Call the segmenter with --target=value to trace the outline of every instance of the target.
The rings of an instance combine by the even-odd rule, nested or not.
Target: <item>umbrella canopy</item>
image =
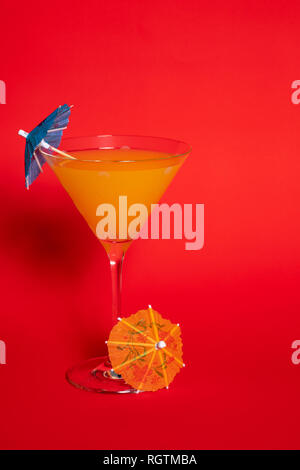
[[[184,365],[182,358],[182,351],[181,330],[179,324],[173,324],[168,320],[164,318],[150,306],[147,310],[141,310],[127,318],[119,318],[119,322],[113,327],[107,342],[110,360],[114,372],[121,375],[126,382],[138,391],[155,391],[164,387],[168,388],[176,375]]]
[[[37,177],[39,175],[46,160],[44,158],[39,148],[41,144],[48,147],[59,147],[61,140],[63,131],[68,125],[70,113],[70,107],[66,104],[59,107],[54,111],[28,134],[21,131],[21,135],[26,134],[25,159],[25,182],[27,189]]]

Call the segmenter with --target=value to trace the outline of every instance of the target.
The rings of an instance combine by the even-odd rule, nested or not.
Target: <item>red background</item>
[[[7,105],[0,105],[1,135],[1,295],[0,338],[7,343],[7,364],[0,366],[0,448],[192,449],[197,448],[299,448],[299,401],[300,367],[291,363],[291,342],[300,338],[299,293],[299,169],[300,108],[291,103],[291,82],[299,78],[299,48],[300,6],[298,1],[252,1],[142,0],[18,2],[1,1],[1,77],[7,84]],[[163,197],[164,202],[205,203],[205,248],[199,252],[185,251],[183,241],[136,241],[128,252],[124,270],[124,313],[130,314],[150,303],[162,314],[182,323],[186,368],[177,377],[168,391],[132,396],[95,395],[75,390],[64,381],[65,369],[80,360],[102,353],[110,325],[110,275],[106,254],[50,170],[38,179],[29,192],[25,191],[23,165],[24,142],[16,135],[19,127],[29,130],[59,104],[74,104],[68,135],[107,133],[157,135],[182,139],[192,144],[193,152]]]

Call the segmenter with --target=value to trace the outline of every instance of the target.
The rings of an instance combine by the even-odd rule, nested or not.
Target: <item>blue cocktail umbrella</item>
[[[26,138],[25,155],[25,183],[27,189],[42,171],[42,167],[46,161],[40,150],[40,146],[63,155],[70,158],[74,158],[56,148],[60,145],[63,132],[67,127],[71,109],[67,104],[60,106],[29,133],[22,130],[20,130],[18,134]]]

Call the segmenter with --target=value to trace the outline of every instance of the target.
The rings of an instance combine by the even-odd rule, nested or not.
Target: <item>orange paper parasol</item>
[[[127,318],[118,318],[119,322],[113,328],[107,342],[110,360],[115,373],[121,374],[126,383],[130,385],[138,391],[155,391],[168,386],[173,380],[175,376],[184,365],[182,359],[182,349],[181,332],[179,324],[172,324],[169,320],[165,319],[156,311],[150,305],[148,310],[141,310]]]

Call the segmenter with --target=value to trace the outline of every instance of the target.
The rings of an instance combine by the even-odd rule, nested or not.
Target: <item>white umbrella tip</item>
[[[184,362],[182,365],[184,368],[186,366]]]
[[[18,131],[18,135],[23,136],[21,137],[27,138],[28,134],[27,132],[21,129]]]
[[[151,309],[152,309],[152,307],[149,303],[148,308]]]
[[[118,317],[117,320],[120,321],[121,321],[121,317]]]

